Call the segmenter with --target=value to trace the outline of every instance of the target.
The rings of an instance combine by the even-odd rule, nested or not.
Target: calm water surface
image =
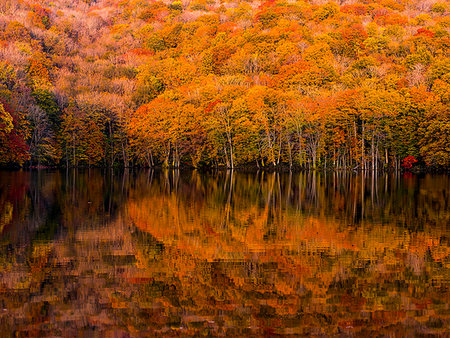
[[[87,170],[83,171],[40,171],[0,172],[0,328],[2,334],[24,336],[86,336],[115,337],[214,335],[243,336],[284,335],[376,335],[403,336],[436,334],[445,336],[450,330],[450,177],[443,175],[357,175],[353,173],[284,173],[217,173],[203,174],[193,171],[139,171],[119,172]]]

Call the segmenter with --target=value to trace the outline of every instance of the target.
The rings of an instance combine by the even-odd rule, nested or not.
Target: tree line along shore
[[[174,1],[57,0],[50,3],[41,1],[0,0],[0,165],[8,167],[114,167],[218,168],[360,170],[447,170],[450,166],[450,32],[449,1],[383,0],[345,1],[216,1],[212,0]]]

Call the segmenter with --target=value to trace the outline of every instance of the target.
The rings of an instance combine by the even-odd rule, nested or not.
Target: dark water
[[[117,337],[215,335],[239,336],[288,335],[355,335],[406,336],[435,334],[444,335],[450,331],[450,177],[438,175],[357,175],[353,173],[248,174],[240,173],[157,172],[141,171],[120,172],[87,171],[44,171],[0,172],[0,328],[2,335],[35,336],[82,336]]]

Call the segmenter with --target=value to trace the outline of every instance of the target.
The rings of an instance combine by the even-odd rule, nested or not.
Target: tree
[[[94,114],[89,114],[81,111],[72,105],[67,108],[62,116],[61,135],[65,160],[67,166],[72,166],[76,167],[85,165],[86,166],[97,165],[101,164],[104,159],[105,144],[105,138],[100,128],[101,124]]]
[[[32,131],[30,143],[31,165],[36,165],[39,167],[42,165],[48,165],[53,163],[57,163],[58,157],[55,146],[54,134],[48,117],[45,111],[43,111],[39,106],[33,106],[29,112],[30,126],[31,124]]]
[[[209,103],[205,112],[205,128],[208,134],[208,139],[217,151],[222,154],[227,168],[234,169],[240,158],[236,158],[236,152],[246,152],[243,148],[244,143],[251,146],[249,143],[253,134],[251,132],[245,136],[252,124],[250,121],[247,108],[240,99],[244,93],[243,88],[238,86],[229,85],[223,87]]]

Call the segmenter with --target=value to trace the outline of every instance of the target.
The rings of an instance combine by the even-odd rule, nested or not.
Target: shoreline
[[[407,170],[402,168],[398,170],[394,168],[370,169],[353,169],[349,168],[345,169],[326,168],[315,168],[317,169],[295,167],[289,168],[288,166],[268,167],[245,166],[246,165],[233,168],[228,168],[224,166],[218,167],[208,167],[204,166],[198,167],[189,166],[171,167],[155,166],[151,167],[145,166],[128,166],[130,167],[118,166],[111,167],[103,166],[81,166],[77,167],[55,166],[31,166],[27,167],[9,166],[0,167],[0,170],[10,171],[21,170],[33,171],[58,170],[63,170],[74,169],[78,170],[101,169],[120,170],[124,171],[129,170],[138,170],[173,171],[191,171],[196,170],[202,172],[210,172],[225,171],[242,172],[246,173],[251,172],[275,172],[282,173],[317,172],[325,172],[329,173],[336,172],[370,173],[374,172],[379,173],[401,173],[405,174],[409,173],[414,174],[450,174],[450,168],[438,168],[420,167],[412,168]]]

